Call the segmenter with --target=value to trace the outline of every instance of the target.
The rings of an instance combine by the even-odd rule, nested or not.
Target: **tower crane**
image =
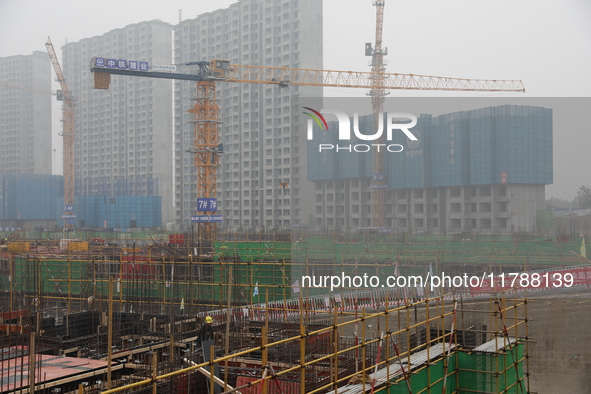
[[[474,91],[524,92],[524,86],[521,80],[487,80],[452,78],[424,75],[384,73],[383,55],[385,51],[381,47],[381,28],[383,17],[383,1],[378,1],[378,18],[380,26],[376,31],[376,46],[372,50],[366,46],[366,51],[373,55],[373,67],[371,72],[341,71],[243,65],[234,65],[225,60],[200,61],[188,64],[197,67],[197,72],[192,74],[172,73],[133,70],[106,66],[104,58],[93,58],[91,70],[94,74],[94,89],[109,89],[111,74],[133,76],[197,81],[197,94],[195,106],[188,111],[194,115],[195,143],[194,141],[195,164],[198,174],[198,198],[216,198],[216,172],[219,165],[219,154],[223,152],[219,140],[219,109],[215,95],[216,82],[272,84],[282,87],[291,85],[331,87],[370,88],[374,112],[380,113],[383,106],[385,91],[392,89],[420,90]],[[383,199],[380,190],[386,187],[384,181],[374,176],[373,188],[376,194],[374,211],[376,215],[383,210]],[[200,238],[207,240],[214,240],[215,222],[198,222]],[[384,162],[383,157],[376,159],[375,168],[376,175],[383,172]],[[215,213],[213,209],[205,213],[209,215]],[[383,221],[377,220],[376,224],[383,225]]]
[[[384,88],[385,70],[384,55],[387,55],[387,49],[382,47],[383,23],[383,15],[385,0],[375,0],[373,4],[376,6],[376,21],[375,44],[372,49],[371,43],[366,43],[366,56],[372,56],[372,85],[370,93],[374,118],[374,130],[377,130],[383,110],[384,100],[386,93]],[[383,151],[378,151],[374,156],[373,168],[374,172],[370,186],[372,190],[372,210],[373,216],[372,227],[384,228],[384,189],[387,188],[386,179],[384,172],[385,168],[385,159]],[[382,134],[377,141],[380,144],[384,142],[384,137]]]
[[[69,229],[74,227],[75,212],[74,211],[74,150],[75,132],[74,101],[71,92],[68,87],[52,43],[49,36],[45,44],[51,61],[62,90],[62,96],[58,95],[58,100],[62,99],[63,103],[63,168],[64,190],[64,228]]]

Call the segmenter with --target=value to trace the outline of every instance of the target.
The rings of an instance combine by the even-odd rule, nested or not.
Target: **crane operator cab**
[[[210,61],[210,71],[209,69],[210,78],[215,79],[227,79],[229,76],[230,66],[230,62],[227,60],[223,60],[215,59]]]

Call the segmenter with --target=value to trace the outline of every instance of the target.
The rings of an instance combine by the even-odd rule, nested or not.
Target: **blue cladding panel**
[[[418,143],[411,144],[402,133],[395,133],[388,143],[404,145],[403,153],[386,153],[385,165],[389,188],[394,189],[490,184],[501,184],[501,173],[507,173],[507,183],[527,183],[552,184],[552,109],[539,107],[504,105],[454,113],[439,116],[421,115],[416,127],[411,130],[420,135]],[[317,132],[308,152],[308,173],[309,181],[369,177],[373,174],[373,154],[328,151],[318,154],[318,143],[338,144],[337,133],[323,133]],[[360,130],[369,130],[367,134],[373,133],[373,119],[371,115],[359,118]],[[353,139],[350,144],[372,143]],[[337,128],[336,123],[331,126],[333,131]]]
[[[465,184],[468,180],[469,163],[469,155],[470,151],[468,147],[469,137],[469,131],[466,124],[465,113],[458,113],[434,118],[433,117],[429,133],[424,137],[428,146],[427,155],[429,162],[429,170],[430,174],[429,183],[425,183],[425,187],[435,187],[452,186]]]
[[[14,174],[16,175],[4,175],[2,179],[2,204],[1,215],[3,219],[20,219],[55,220],[59,218],[63,212],[63,177],[56,175]],[[61,197],[62,204],[57,203]]]
[[[117,196],[113,197],[105,196],[78,196],[76,200],[78,224],[86,228],[102,228],[106,219],[108,228],[119,228],[123,229],[132,228],[152,228],[161,226],[161,197],[153,196]]]
[[[370,152],[363,152],[363,147],[359,147],[359,151],[355,151],[355,145],[366,144],[369,142],[360,140],[352,134],[352,140],[338,140],[338,122],[330,122],[328,125],[328,130],[321,131],[315,124],[313,140],[308,141],[308,180],[314,181],[323,180],[368,177],[373,174],[372,168],[373,156]],[[359,128],[361,133],[368,134],[372,134],[373,124],[373,120],[371,116],[368,116],[359,118]],[[327,144],[332,146],[332,149],[324,149],[320,151],[319,144]]]

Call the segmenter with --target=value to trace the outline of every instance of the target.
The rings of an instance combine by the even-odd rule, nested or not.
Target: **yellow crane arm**
[[[376,78],[375,72],[343,71],[245,65],[232,65],[226,60],[215,59],[208,62],[197,62],[209,64],[206,68],[202,67],[197,73],[189,74],[154,72],[123,70],[101,67],[92,67],[91,70],[94,74],[95,88],[108,89],[110,82],[110,74],[119,74],[133,76],[202,81],[272,84],[283,86],[294,85],[378,89],[433,90],[466,91],[524,92],[525,88],[521,80],[500,80],[470,79],[411,74],[389,73],[379,73],[383,78]]]
[[[317,86],[359,88],[372,88],[418,90],[474,91],[489,91],[524,92],[525,88],[521,80],[499,80],[469,79],[410,74],[390,73],[383,73],[383,86],[376,86],[374,79],[371,72],[341,71],[259,66],[239,65],[230,65],[225,73],[226,77],[219,80],[230,82],[257,83],[284,85]]]
[[[65,78],[60,65],[57,55],[55,51],[52,43],[49,36],[46,44],[45,44],[51,61],[56,74],[57,79],[60,84],[62,90],[64,95],[64,101],[68,101],[72,100],[72,95],[66,83]]]
[[[52,90],[47,90],[25,85],[19,85],[4,81],[0,81],[0,87],[4,87],[16,89],[36,92],[49,94],[56,95],[56,91]]]

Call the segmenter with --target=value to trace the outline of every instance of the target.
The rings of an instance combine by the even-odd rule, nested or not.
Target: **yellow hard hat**
[[[205,322],[208,323],[212,323],[213,321],[212,317],[208,316],[205,318]]]

